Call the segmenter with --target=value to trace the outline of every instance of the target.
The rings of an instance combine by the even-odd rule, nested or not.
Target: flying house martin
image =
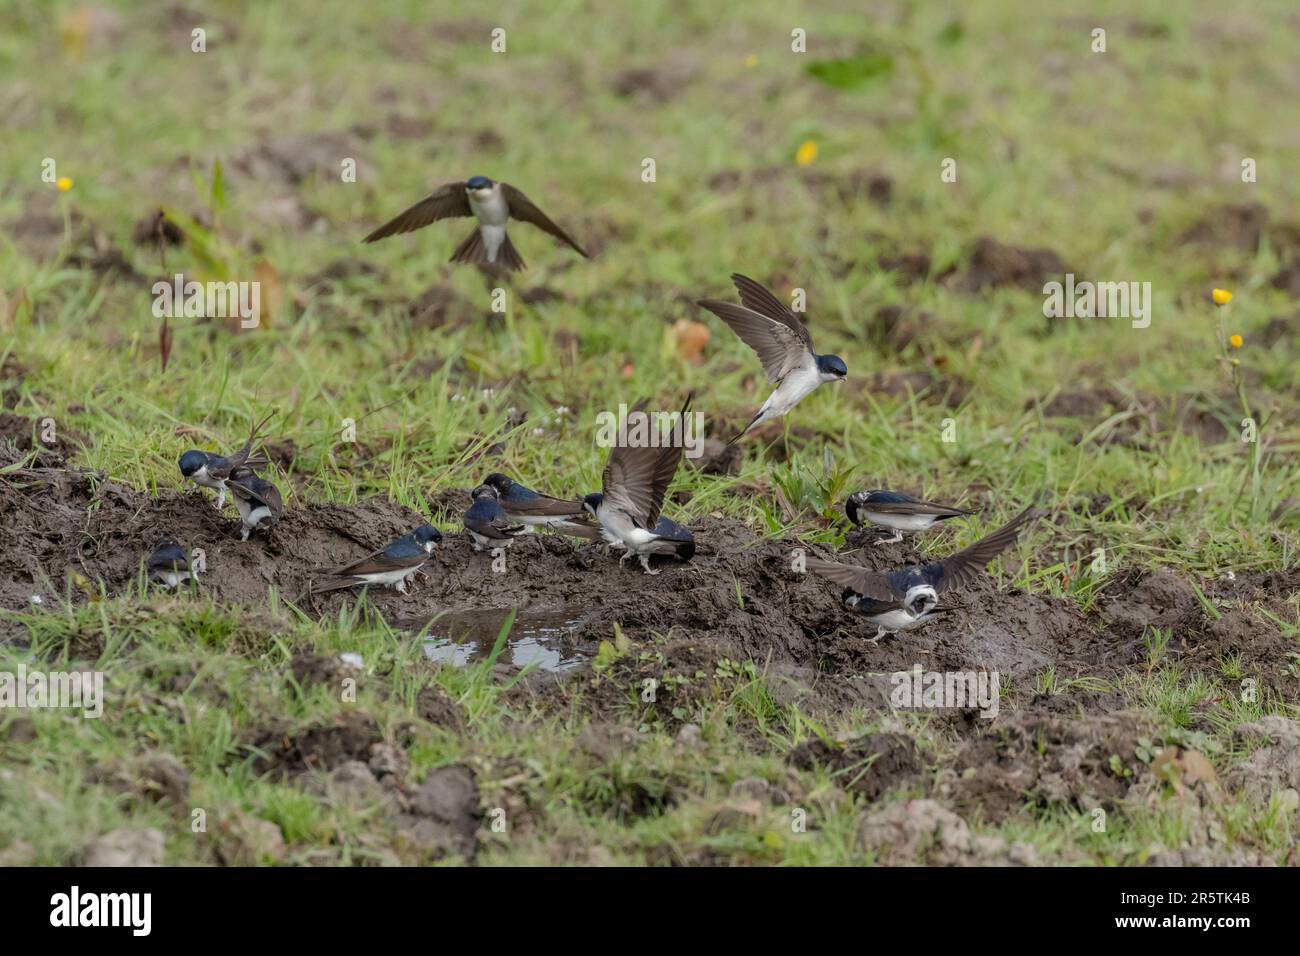
[[[740,295],[741,305],[714,299],[700,300],[698,304],[724,321],[742,341],[756,352],[769,382],[776,385],[775,389],[741,433],[730,440],[732,444],[764,422],[783,416],[821,384],[843,380],[848,372],[843,360],[834,355],[821,355],[815,352],[811,335],[806,326],[772,293],[755,281],[739,274],[731,277]]]
[[[574,519],[585,519],[586,512],[582,501],[560,499],[536,492],[518,483],[502,473],[492,473],[482,483],[496,489],[499,504],[509,520],[523,525],[530,530],[535,527],[545,527],[563,530],[562,526],[569,523]]]
[[[492,550],[508,547],[515,537],[525,532],[525,525],[513,521],[501,506],[497,489],[489,484],[482,484],[471,491],[473,500],[463,519],[464,526],[473,539],[475,551]]]
[[[162,539],[147,560],[146,566],[150,579],[171,590],[183,583],[194,579],[185,548],[173,539],[169,537]]]
[[[694,554],[694,542],[689,532],[674,522],[661,523],[661,512],[664,499],[684,452],[684,447],[669,445],[661,447],[616,445],[612,450],[603,473],[602,492],[585,496],[584,504],[589,513],[600,523],[603,538],[612,545],[621,545],[626,549],[620,560],[620,565],[635,553],[647,573],[658,574],[650,565],[651,555],[668,555],[687,562]],[[693,396],[688,396],[681,412],[683,419],[689,409]]]
[[[407,593],[406,580],[424,565],[441,539],[441,533],[429,524],[424,524],[410,533],[395,540],[384,548],[351,564],[325,572],[322,580],[311,584],[311,593],[319,593],[361,585],[391,587],[402,593]]]
[[[253,454],[253,449],[261,430],[275,413],[273,412],[252,428],[248,439],[243,447],[231,456],[226,457],[198,450],[191,450],[184,453],[178,461],[182,475],[200,486],[216,490],[218,494],[216,509],[221,510],[224,505],[228,481],[239,474],[250,473],[252,469],[269,464],[269,459],[263,454]]]
[[[870,643],[876,643],[887,633],[915,627],[934,615],[951,609],[939,605],[939,596],[974,581],[990,561],[1014,543],[1023,527],[1036,515],[1032,505],[1009,522],[968,547],[940,561],[886,572],[878,572],[846,564],[808,557],[806,569],[844,586],[842,601],[849,608],[865,617],[879,629]]]
[[[928,530],[937,522],[957,517],[973,515],[974,511],[954,508],[918,500],[903,493],[885,490],[873,490],[854,493],[845,501],[845,513],[854,524],[860,526],[869,523],[894,531],[893,537],[876,540],[875,544],[887,544],[902,541],[904,534],[914,534]]]
[[[570,246],[584,257],[591,258],[578,243],[520,191],[511,185],[481,176],[474,176],[468,180],[444,184],[429,196],[366,236],[363,242],[370,243],[396,234],[411,232],[443,219],[474,216],[479,224],[454,252],[449,261],[489,266],[502,265],[508,272],[525,269],[525,264],[507,234],[507,222],[511,219],[530,223]]]
[[[228,480],[234,502],[241,516],[241,540],[247,540],[252,532],[261,527],[269,529],[283,515],[283,504],[281,494],[274,485],[250,472],[245,472]]]

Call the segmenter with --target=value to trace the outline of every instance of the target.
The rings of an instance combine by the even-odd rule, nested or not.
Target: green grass
[[[1128,570],[1158,567],[1191,577],[1208,616],[1219,618],[1212,582],[1296,566],[1300,372],[1290,338],[1267,348],[1260,333],[1295,303],[1269,283],[1289,254],[1268,240],[1255,250],[1187,245],[1179,236],[1226,205],[1259,202],[1282,224],[1294,220],[1300,147],[1282,117],[1293,102],[1294,14],[1282,1],[1231,13],[1207,2],[1163,6],[1136,17],[1112,2],[1083,19],[1012,1],[961,10],[903,6],[888,14],[761,1],[728,14],[654,0],[609,11],[579,2],[517,5],[501,15],[470,3],[314,3],[299,14],[261,4],[207,3],[208,53],[190,53],[188,24],[163,31],[156,2],[115,3],[119,24],[79,35],[76,4],[17,1],[0,12],[0,106],[8,115],[0,175],[0,355],[26,369],[7,405],[82,438],[75,464],[149,491],[181,488],[175,459],[188,446],[237,447],[251,418],[277,408],[273,439],[293,441],[287,505],[385,496],[456,529],[438,494],[477,482],[487,446],[503,446],[492,466],[559,495],[598,488],[605,455],[593,443],[595,414],[646,395],[670,409],[693,389],[711,434],[728,438],[767,394],[750,353],[692,300],[732,295],[727,275],[741,270],[785,293],[803,287],[818,347],[847,359],[851,382],[818,391],[790,416],[791,460],[771,461],[749,440],[739,475],[723,479],[683,468],[675,487],[691,497],[670,516],[734,515],[762,535],[841,543],[831,519],[849,490],[895,486],[947,501],[993,500],[996,509],[926,546],[940,552],[966,545],[1041,491],[1052,516],[1016,552],[1024,565],[999,583],[1073,600],[1087,613]],[[760,660],[700,681],[695,749],[674,740],[678,719],[646,714],[634,689],[616,720],[641,732],[602,759],[573,752],[593,720],[580,690],[566,708],[536,710],[482,664],[460,671],[426,665],[418,646],[363,610],[316,623],[284,605],[258,613],[137,593],[12,618],[27,637],[0,654],[112,668],[115,719],[95,723],[33,713],[34,742],[0,739],[0,847],[29,844],[36,863],[69,863],[94,836],[127,824],[162,828],[170,863],[219,862],[220,838],[194,839],[171,806],[123,797],[89,774],[146,749],[173,753],[193,775],[189,803],[225,820],[247,813],[280,826],[289,863],[415,861],[373,811],[255,775],[240,736],[273,716],[297,725],[332,719],[344,705],[333,694],[285,679],[294,651],[361,653],[367,664],[356,705],[389,734],[409,723],[411,775],[462,760],[475,767],[485,807],[507,806],[517,826],[485,837],[479,863],[585,863],[598,845],[616,862],[861,863],[875,859],[854,836],[866,804],[820,771],[792,771],[784,757],[807,738],[882,726],[882,714],[850,710],[825,727],[774,696]],[[1058,807],[975,830],[1031,843],[1046,862],[1129,864],[1203,839],[1189,814],[1213,815],[1226,843],[1280,860],[1296,837],[1294,811],[1237,797],[1193,810],[1166,799],[1112,813],[1105,834]],[[526,227],[513,236],[530,267],[510,285],[503,316],[476,272],[443,264],[468,227],[459,221],[362,247],[360,237],[441,183],[479,172],[513,182],[600,254],[587,263]],[[1167,661],[1168,631],[1144,637],[1146,664],[1117,687],[1046,671],[1018,696],[1114,692],[1168,733],[1208,725],[1220,769],[1245,756],[1229,746],[1233,728],[1266,712],[1295,713],[1294,698],[1239,704],[1240,662],[1222,661],[1220,682]],[[960,293],[941,277],[965,266],[979,237],[1055,251],[1079,276],[1153,283],[1152,327],[1096,318],[1045,326],[1040,295],[1012,288]],[[280,298],[260,329],[239,335],[176,319],[170,365],[161,373],[149,284],[178,270],[198,278],[260,280]],[[1219,360],[1215,319],[1246,342],[1236,353],[1261,443],[1203,441],[1187,414],[1197,410],[1239,432],[1237,389]],[[807,834],[791,833],[788,805],[713,823],[732,783],[750,776],[791,788],[812,819]],[[101,277],[72,260],[82,216],[142,275]],[[130,243],[134,223],[161,205],[189,224],[191,240],[166,254]],[[416,694],[432,685],[457,702],[468,724],[459,732],[411,719]],[[1121,396],[1115,414],[1045,415],[1054,398],[1105,388]],[[705,323],[713,335],[699,367],[680,358],[670,328],[682,317]],[[902,306],[922,334],[897,349],[871,329],[884,306]],[[453,297],[441,328],[412,322],[409,303],[434,285]],[[875,264],[883,254],[928,252],[931,278],[912,284]],[[619,74],[633,66],[659,71],[667,98],[617,92]],[[1300,607],[1292,594],[1287,609],[1248,607],[1294,641],[1300,633]],[[864,172],[892,179],[889,205],[848,188]],[[955,743],[921,722],[928,775]],[[873,384],[918,369],[935,382],[918,394]],[[44,255],[19,227],[47,217],[54,225]],[[39,178],[46,156],[74,183],[64,195]],[[319,275],[339,263],[376,267],[325,287]],[[1245,185],[1233,172],[1243,155],[1259,160],[1259,182]],[[1236,293],[1218,316],[1205,297],[1215,285]],[[1108,53],[1089,52],[1091,26],[1108,27]],[[804,140],[819,144],[811,167],[793,162]],[[488,50],[492,27],[507,28],[507,53]],[[789,52],[792,28],[807,30],[809,53]],[[358,182],[340,181],[340,161],[358,159]],[[404,138],[395,121],[427,124],[427,132]],[[958,183],[940,181],[947,157],[957,159]],[[529,306],[521,293],[542,288],[556,296]],[[363,454],[339,438],[350,418]],[[711,188],[713,176],[736,173],[736,188]],[[644,157],[657,162],[655,183],[640,180]]]

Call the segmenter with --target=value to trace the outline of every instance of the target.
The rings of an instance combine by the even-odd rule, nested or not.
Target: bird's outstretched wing
[[[1014,544],[1023,528],[1038,515],[1032,504],[1011,521],[962,550],[937,563],[926,566],[922,569],[940,594],[952,589],[968,584],[977,578],[992,559]]]
[[[860,595],[881,602],[897,602],[900,595],[893,589],[886,574],[846,564],[811,557],[806,559],[806,569],[850,589]]]
[[[683,444],[660,447],[639,447],[617,446],[612,450],[602,477],[602,490],[606,504],[623,511],[636,526],[648,530],[653,530],[659,519],[667,489],[671,483],[685,450]],[[680,413],[684,419],[689,410],[694,394],[688,396]]]
[[[590,258],[589,254],[576,242],[569,233],[555,223],[521,191],[503,181],[500,185],[507,204],[510,217],[522,221],[531,223],[545,232],[567,244],[584,257]]]
[[[806,325],[768,289],[756,281],[738,273],[733,273],[731,278],[745,307],[764,316],[787,326],[795,333],[810,352],[814,351],[812,337]]]
[[[466,193],[466,181],[446,183],[428,197],[415,204],[365,237],[362,243],[370,243],[392,235],[411,232],[443,219],[473,216]]]
[[[813,361],[813,354],[797,333],[787,325],[740,305],[713,299],[704,299],[697,303],[723,320],[742,341],[757,353],[769,383],[778,383],[794,370]]]

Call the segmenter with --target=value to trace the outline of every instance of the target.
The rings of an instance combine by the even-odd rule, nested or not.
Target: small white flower
[[[570,414],[571,410],[568,406],[560,405],[555,408],[555,414],[558,416],[562,416]]]
[[[361,670],[364,666],[364,660],[362,656],[354,652],[345,652],[340,655],[341,662],[355,669]]]
[[[29,597],[29,602],[34,605],[39,605],[43,604],[43,598],[38,594],[34,594]]]

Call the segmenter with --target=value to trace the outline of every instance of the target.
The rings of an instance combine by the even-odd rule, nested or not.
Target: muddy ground
[[[1215,619],[1204,610],[1190,581],[1165,571],[1120,571],[1109,584],[1095,614],[1085,615],[1074,601],[998,588],[990,575],[956,597],[957,612],[873,645],[864,640],[874,631],[839,605],[836,585],[791,571],[792,543],[758,538],[738,520],[707,517],[692,522],[700,550],[690,564],[662,563],[660,576],[648,576],[630,562],[623,566],[600,545],[549,533],[525,536],[506,553],[504,573],[495,572],[490,554],[474,552],[467,536],[451,530],[407,595],[380,589],[370,597],[389,624],[416,632],[432,621],[431,634],[489,646],[508,610],[518,609],[517,633],[540,633],[563,643],[563,661],[589,660],[618,623],[631,639],[663,649],[671,669],[724,658],[765,662],[773,674],[827,705],[880,702],[881,676],[920,663],[928,670],[989,669],[1016,688],[1018,705],[1027,705],[1036,677],[1052,667],[1061,679],[1085,676],[1113,680],[1147,660],[1142,635],[1149,626],[1171,629],[1176,636],[1167,653],[1191,672],[1215,673],[1224,654],[1238,654],[1244,673],[1270,688],[1280,687],[1289,643],[1270,622],[1231,608]],[[271,534],[240,542],[238,517],[229,502],[220,514],[209,492],[161,490],[155,497],[94,474],[65,467],[57,449],[40,453],[34,467],[9,472],[0,481],[0,607],[27,608],[36,594],[45,602],[86,599],[86,581],[114,596],[136,586],[142,562],[165,534],[206,555],[201,589],[219,601],[260,608],[270,588],[314,615],[330,616],[357,598],[357,590],[308,595],[312,576],[375,550],[429,518],[451,529],[470,500],[464,491],[444,492],[432,517],[376,499],[354,505],[291,505]],[[1280,615],[1286,596],[1300,586],[1300,571],[1197,583],[1212,598],[1258,600]],[[845,547],[854,561],[880,570],[926,559],[910,542],[876,547],[867,533],[852,532]],[[9,415],[4,422],[11,449],[22,444],[25,418]],[[549,681],[539,675],[532,685],[543,689]]]

